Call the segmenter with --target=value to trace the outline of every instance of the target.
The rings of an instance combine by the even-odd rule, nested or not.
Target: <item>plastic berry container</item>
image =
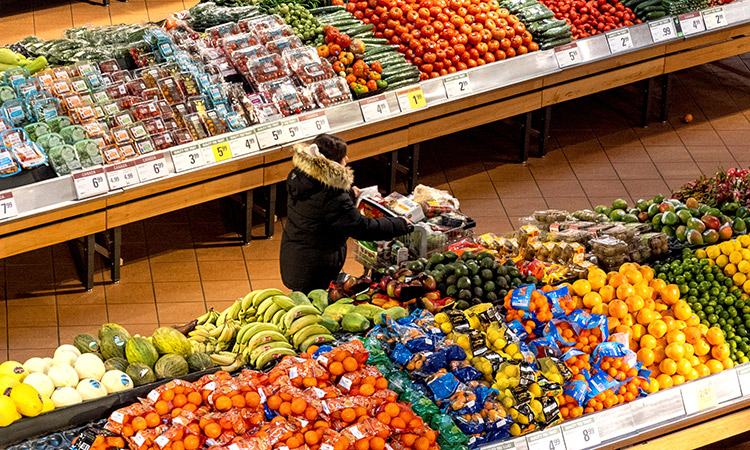
[[[175,140],[170,132],[166,132],[151,136],[156,150],[163,150],[171,147],[177,144]]]
[[[232,22],[227,23],[208,28],[205,31],[206,35],[207,35],[215,42],[221,39],[234,34],[239,34],[241,31],[237,23]]]
[[[184,128],[180,128],[172,131],[171,134],[171,138],[179,145],[188,143],[193,141],[193,138],[191,134],[188,130]]]
[[[234,66],[239,73],[245,74],[249,74],[248,62],[252,60],[268,54],[269,53],[265,46],[261,45],[255,45],[257,46],[248,47],[232,52],[230,56],[232,62]]]
[[[84,168],[102,164],[105,163],[99,150],[99,146],[95,141],[87,139],[77,142],[74,147],[79,160]]]
[[[214,136],[228,132],[226,123],[222,117],[214,110],[208,110],[206,115],[203,119],[204,124],[207,131],[211,136]]]
[[[352,100],[351,92],[344,78],[340,77],[336,77],[318,82],[311,85],[312,94],[319,105],[324,108],[337,104],[348,102]]]
[[[15,156],[11,149],[6,147],[0,147],[0,177],[6,177],[14,175],[22,170],[21,166]]]
[[[111,130],[112,142],[115,144],[120,144],[132,141],[132,137],[129,131],[128,126],[123,126],[116,127]]]
[[[550,209],[552,210],[535,211],[534,216],[535,220],[544,223],[550,224],[555,222],[564,221],[566,220],[568,213],[567,211],[558,210],[554,210]]]
[[[298,37],[294,36],[288,36],[270,41],[265,44],[266,48],[270,51],[278,54],[282,54],[286,50],[290,50],[297,49],[302,47],[302,42]]]
[[[232,52],[259,44],[259,38],[253,32],[244,32],[242,33],[228,36],[221,39],[217,43],[220,48],[222,48],[227,55],[231,55]]]
[[[320,61],[321,59],[313,48],[304,46],[299,48],[286,49],[282,52],[282,56],[288,65],[293,70],[301,66],[311,63]]]
[[[628,246],[626,242],[611,236],[606,236],[589,241],[592,247],[592,252],[601,258],[602,257],[611,257],[619,255],[626,255],[628,251]]]
[[[0,112],[12,122],[16,127],[23,126],[33,121],[28,104],[22,99],[15,98],[3,102]]]
[[[287,67],[280,55],[274,53],[267,55],[248,61],[248,75],[255,86],[259,86],[260,84],[289,76]]]
[[[130,81],[126,84],[127,90],[129,95],[136,96],[140,96],[141,92],[151,87],[156,87],[154,86],[149,86],[143,78],[137,78]]]
[[[164,120],[160,117],[155,117],[143,121],[143,125],[146,129],[148,133],[152,135],[160,133],[167,131],[167,127]]]
[[[174,77],[170,76],[161,78],[157,81],[158,87],[161,91],[163,97],[167,102],[172,103],[177,103],[183,101],[184,95],[181,89],[179,84]]]
[[[238,27],[244,32],[256,32],[285,25],[284,21],[277,15],[266,15],[261,17],[241,19],[238,23]]]
[[[112,99],[118,99],[129,95],[127,84],[123,82],[118,82],[107,86],[106,91],[107,89],[107,95]]]
[[[141,122],[137,122],[128,126],[128,131],[130,135],[135,140],[141,139],[145,138],[149,136],[149,132],[147,127]]]
[[[21,128],[13,128],[0,133],[0,144],[5,147],[11,148],[15,145],[29,140],[28,134]]]
[[[161,113],[157,103],[154,101],[146,101],[133,105],[131,109],[132,115],[135,120],[143,120],[155,117],[159,117]]]
[[[202,119],[200,115],[196,113],[186,115],[185,120],[187,127],[194,140],[198,140],[208,138],[209,134]]]
[[[301,84],[309,86],[314,83],[329,79],[336,77],[336,75],[328,61],[324,60],[313,62],[311,62],[304,65],[296,66],[291,69]]]
[[[117,162],[123,159],[123,157],[115,145],[109,145],[101,148],[101,153],[105,162],[108,164],[112,164]]]
[[[294,34],[291,28],[285,25],[279,26],[271,27],[261,30],[256,31],[261,42],[264,45],[272,41],[283,38],[288,37],[293,37]]]

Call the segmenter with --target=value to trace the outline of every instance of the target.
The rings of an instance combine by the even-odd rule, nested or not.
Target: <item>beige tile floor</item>
[[[477,129],[424,143],[420,161],[421,183],[448,189],[461,200],[463,211],[477,220],[477,232],[509,233],[522,217],[543,208],[575,209],[592,207],[620,197],[630,201],[667,192],[703,174],[711,175],[719,168],[750,167],[750,53],[681,72],[674,77],[671,112],[668,123],[653,123],[647,128],[638,127],[640,98],[634,89],[620,89],[555,106],[548,156],[530,159],[526,165],[511,162],[514,149],[504,128]],[[54,348],[83,332],[95,334],[98,325],[107,321],[120,323],[133,333],[149,334],[157,326],[184,323],[211,307],[223,309],[252,288],[281,287],[278,258],[283,220],[278,224],[276,236],[269,240],[258,240],[245,247],[236,245],[237,235],[224,227],[218,201],[169,214],[124,227],[122,281],[112,285],[107,271],[99,269],[92,292],[82,290],[67,245],[59,245],[0,261],[0,361],[50,354]],[[13,3],[6,11],[0,40],[14,41],[32,33],[45,37],[59,36],[62,28],[89,23],[119,23],[161,19],[166,13],[190,6],[194,0],[133,0],[126,4],[113,0],[109,8],[81,1],[31,1]],[[351,249],[344,271],[360,272]],[[358,165],[359,186],[366,185],[369,167]],[[690,125],[680,121],[688,112],[695,117]]]

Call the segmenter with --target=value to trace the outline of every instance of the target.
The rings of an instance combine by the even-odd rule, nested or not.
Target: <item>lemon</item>
[[[0,375],[7,375],[11,376],[15,378],[21,383],[28,373],[21,363],[14,361],[6,361],[0,365]]]
[[[435,315],[434,319],[437,324],[441,324],[447,322],[448,322],[448,317],[446,313],[442,313],[442,312]]]
[[[750,280],[749,280],[745,282],[742,287],[743,290],[746,294],[750,294]]]
[[[740,272],[736,273],[732,276],[733,283],[734,281],[735,286],[742,286],[746,280],[747,278],[745,274]]]
[[[725,241],[718,245],[722,254],[727,255],[729,255],[734,249],[734,247],[732,243],[728,241]]]
[[[513,404],[514,404],[513,399],[511,396],[507,396],[503,399],[502,403],[505,408],[508,409],[512,408]],[[512,412],[511,410],[511,414],[512,416]]]
[[[504,348],[507,344],[506,340],[502,338],[495,339],[497,340],[492,341],[492,345],[495,350],[500,350]]]
[[[440,323],[440,328],[445,334],[449,334],[452,330],[452,326],[449,322],[445,322],[441,324]]]
[[[726,276],[730,276],[730,277],[737,273],[737,267],[733,264],[726,264],[724,267],[724,272]]]
[[[730,263],[737,265],[743,259],[742,256],[741,252],[737,251],[734,251],[730,253],[729,258]]]
[[[17,378],[9,375],[0,375],[0,395],[9,396],[12,388],[20,383]]]
[[[19,384],[12,389],[10,397],[13,401],[18,412],[27,417],[34,417],[40,414],[43,409],[43,401],[41,396],[35,388],[27,384]]]
[[[510,434],[514,436],[519,436],[521,432],[520,426],[516,423],[513,423],[510,428]]]
[[[707,252],[703,249],[698,249],[700,250],[696,250],[695,254],[697,258],[701,259],[705,259],[707,256]],[[437,320],[437,317],[436,318]]]
[[[0,394],[0,427],[4,427],[9,425],[15,421],[21,418],[21,416],[18,412],[13,401],[8,397]]]
[[[538,414],[542,412],[542,406],[541,402],[535,399],[528,403],[530,407],[535,414]]]
[[[705,250],[707,257],[712,259],[716,259],[721,253],[717,245],[713,245],[708,247]]]
[[[520,373],[520,368],[516,365],[508,364],[503,370],[503,372],[506,376],[510,378],[514,377],[518,377]]]
[[[737,267],[739,271],[745,274],[750,273],[750,261],[746,260],[742,260],[744,261],[740,261]]]
[[[731,242],[735,251],[739,251],[742,249],[742,245],[736,240],[732,240],[728,242]]]
[[[723,268],[728,264],[729,261],[727,255],[723,255],[718,256],[715,262],[718,267]]]
[[[541,387],[536,383],[531,384],[528,389],[532,396],[533,396],[537,398],[542,396],[542,392]]]

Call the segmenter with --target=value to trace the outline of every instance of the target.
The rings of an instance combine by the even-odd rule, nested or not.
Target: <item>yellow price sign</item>
[[[713,407],[718,404],[718,400],[714,389],[712,385],[708,385],[697,389],[696,394],[697,406],[699,411]]]
[[[215,161],[218,162],[226,160],[232,158],[231,148],[228,142],[221,143],[212,145],[212,149]]]
[[[417,87],[408,88],[398,93],[399,104],[403,112],[406,109],[414,110],[422,108],[426,106],[426,98],[421,87],[417,86]]]

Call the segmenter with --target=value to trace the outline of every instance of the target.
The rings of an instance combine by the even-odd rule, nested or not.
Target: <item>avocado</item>
[[[459,278],[455,286],[459,289],[466,289],[470,288],[472,284],[470,279],[466,276],[462,276],[464,277]]]
[[[676,225],[678,221],[678,218],[676,214],[672,211],[667,211],[663,213],[662,219],[662,223],[669,226]]]
[[[448,285],[445,291],[446,296],[449,297],[455,297],[458,291],[458,290],[457,286],[453,285]]]
[[[471,279],[472,286],[481,286],[484,282],[484,280],[478,275],[474,275]]]
[[[481,298],[484,296],[484,292],[482,288],[479,286],[477,286],[472,289],[472,292],[475,297]]]
[[[480,277],[484,280],[490,280],[494,278],[494,274],[492,270],[488,269],[482,269],[480,273]]]
[[[440,253],[436,253],[435,255],[431,256],[429,260],[428,260],[431,266],[435,266],[444,262],[446,260],[445,259],[444,255]]]
[[[417,260],[418,261],[411,261],[405,264],[406,269],[410,270],[416,273],[418,273],[424,270],[424,266],[421,262]]]
[[[445,261],[450,262],[456,261],[458,259],[458,255],[454,252],[452,251],[448,251],[444,253],[443,252],[443,256],[445,260]]]
[[[472,298],[472,294],[471,290],[467,289],[463,289],[459,291],[458,295],[458,299],[460,300],[464,300],[468,301]]]
[[[474,253],[469,251],[465,251],[461,256],[461,260],[465,261],[474,260],[476,257]]]
[[[496,284],[492,281],[487,281],[483,286],[484,291],[488,293],[493,292],[496,290]]]
[[[474,260],[467,262],[466,266],[468,269],[470,274],[472,275],[476,275],[479,273],[480,269],[479,265]]]
[[[453,275],[449,275],[445,280],[445,283],[450,286],[454,286],[456,285],[459,278],[454,273]]]
[[[612,209],[619,209],[623,210],[627,208],[628,208],[627,202],[625,200],[621,199],[617,199],[613,202],[612,207]]]

